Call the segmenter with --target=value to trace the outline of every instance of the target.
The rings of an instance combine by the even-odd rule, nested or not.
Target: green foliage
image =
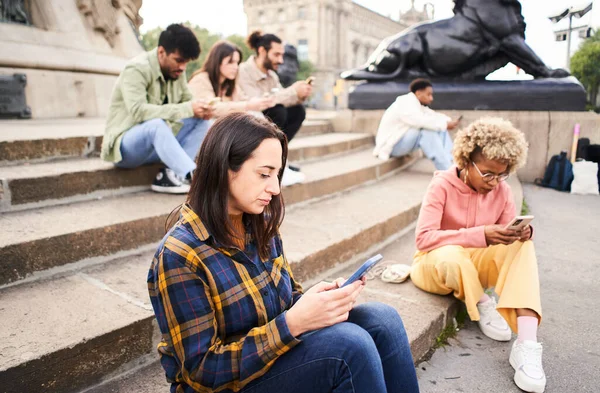
[[[596,101],[600,86],[600,31],[597,31],[594,36],[585,41],[571,59],[571,71],[573,75],[579,79],[581,83],[585,86],[590,98],[590,104],[592,108],[596,107]]]
[[[312,75],[315,69],[314,65],[309,61],[307,60],[302,60],[304,61],[299,61],[299,72],[298,70],[297,80],[305,80],[310,76]]]
[[[186,73],[188,78],[198,69],[200,69],[206,58],[212,46],[218,41],[224,39],[229,41],[240,47],[244,60],[254,53],[252,51],[245,42],[245,37],[238,35],[232,35],[225,38],[221,35],[212,33],[206,29],[197,25],[193,25],[189,22],[185,22],[184,25],[188,26],[195,34],[200,44],[201,52],[199,58],[189,63],[186,69]],[[141,36],[142,45],[147,51],[157,47],[160,34],[163,30],[163,28],[158,27],[148,31]]]
[[[246,37],[239,35],[234,34],[227,37],[226,40],[227,40],[233,43],[241,49],[243,56],[243,61],[247,60],[250,56],[254,55],[256,53],[251,49],[250,49],[246,43]]]
[[[461,304],[457,313],[455,317],[455,322],[457,323],[452,322],[448,324],[436,338],[434,346],[435,349],[443,347],[449,344],[449,339],[455,337],[458,331],[463,327],[468,315],[466,308],[463,303]]]
[[[188,26],[195,34],[200,44],[201,49],[201,53],[198,59],[189,63],[186,69],[186,73],[189,78],[196,70],[201,68],[212,46],[218,41],[224,39],[231,42],[239,47],[243,53],[243,62],[255,53],[246,44],[246,38],[240,35],[235,34],[224,38],[220,35],[211,33],[208,30],[197,25],[193,25],[189,22],[185,22],[184,25]],[[156,27],[141,35],[142,44],[146,51],[157,47],[160,34],[164,29],[160,27]],[[315,70],[314,66],[309,60],[299,62],[298,80],[304,80],[313,74]]]
[[[530,213],[530,209],[528,205],[526,200],[524,199],[523,199],[521,211],[521,215],[528,215]]]

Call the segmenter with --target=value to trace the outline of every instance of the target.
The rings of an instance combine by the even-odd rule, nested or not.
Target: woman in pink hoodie
[[[511,341],[511,330],[519,335],[513,345],[509,360],[515,371],[514,380],[518,387],[529,392],[544,392],[546,380],[541,361],[542,347],[537,341],[537,327],[542,318],[537,261],[532,240],[532,230],[529,226],[518,232],[504,228],[515,217],[516,211],[510,187],[503,181],[513,172],[525,164],[528,146],[522,133],[505,120],[498,118],[483,118],[459,131],[455,137],[453,154],[456,165],[445,171],[436,172],[423,201],[416,230],[416,252],[410,277],[416,286],[431,293],[446,295],[451,293],[465,303],[470,319],[478,322],[482,331],[486,336],[499,341]],[[497,306],[494,299],[485,294],[484,289],[494,287],[499,299]]]

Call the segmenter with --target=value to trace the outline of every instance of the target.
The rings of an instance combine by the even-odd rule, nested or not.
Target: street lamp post
[[[571,36],[573,28],[572,27],[572,20],[574,16],[580,18],[586,14],[591,10],[593,6],[593,2],[590,2],[586,7],[578,9],[574,9],[572,6],[566,9],[559,14],[548,18],[554,23],[556,23],[568,16],[569,20],[569,25],[567,35],[567,55],[566,68],[570,69]]]

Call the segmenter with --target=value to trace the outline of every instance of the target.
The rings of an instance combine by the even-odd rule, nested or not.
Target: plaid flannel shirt
[[[253,380],[263,375],[279,357],[301,341],[290,334],[285,318],[285,312],[301,297],[302,289],[294,280],[288,263],[283,253],[280,237],[272,238],[270,259],[263,261],[259,258],[255,242],[247,234],[245,251],[221,247],[208,232],[198,216],[185,204],[178,222],[162,241],[154,257],[148,277],[148,290],[163,338],[158,348],[167,378],[172,384],[171,392],[236,392]]]

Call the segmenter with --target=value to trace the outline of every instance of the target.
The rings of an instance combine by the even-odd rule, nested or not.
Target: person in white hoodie
[[[426,157],[432,160],[437,170],[445,170],[451,167],[453,163],[452,154],[452,141],[447,130],[454,130],[458,125],[461,118],[454,120],[443,114],[437,113],[428,107],[433,101],[433,90],[432,83],[428,80],[419,78],[410,83],[410,93],[397,97],[396,101],[386,110],[382,118],[377,132],[375,148],[373,154],[381,159],[386,160],[392,157],[400,157],[418,149],[422,150]]]

